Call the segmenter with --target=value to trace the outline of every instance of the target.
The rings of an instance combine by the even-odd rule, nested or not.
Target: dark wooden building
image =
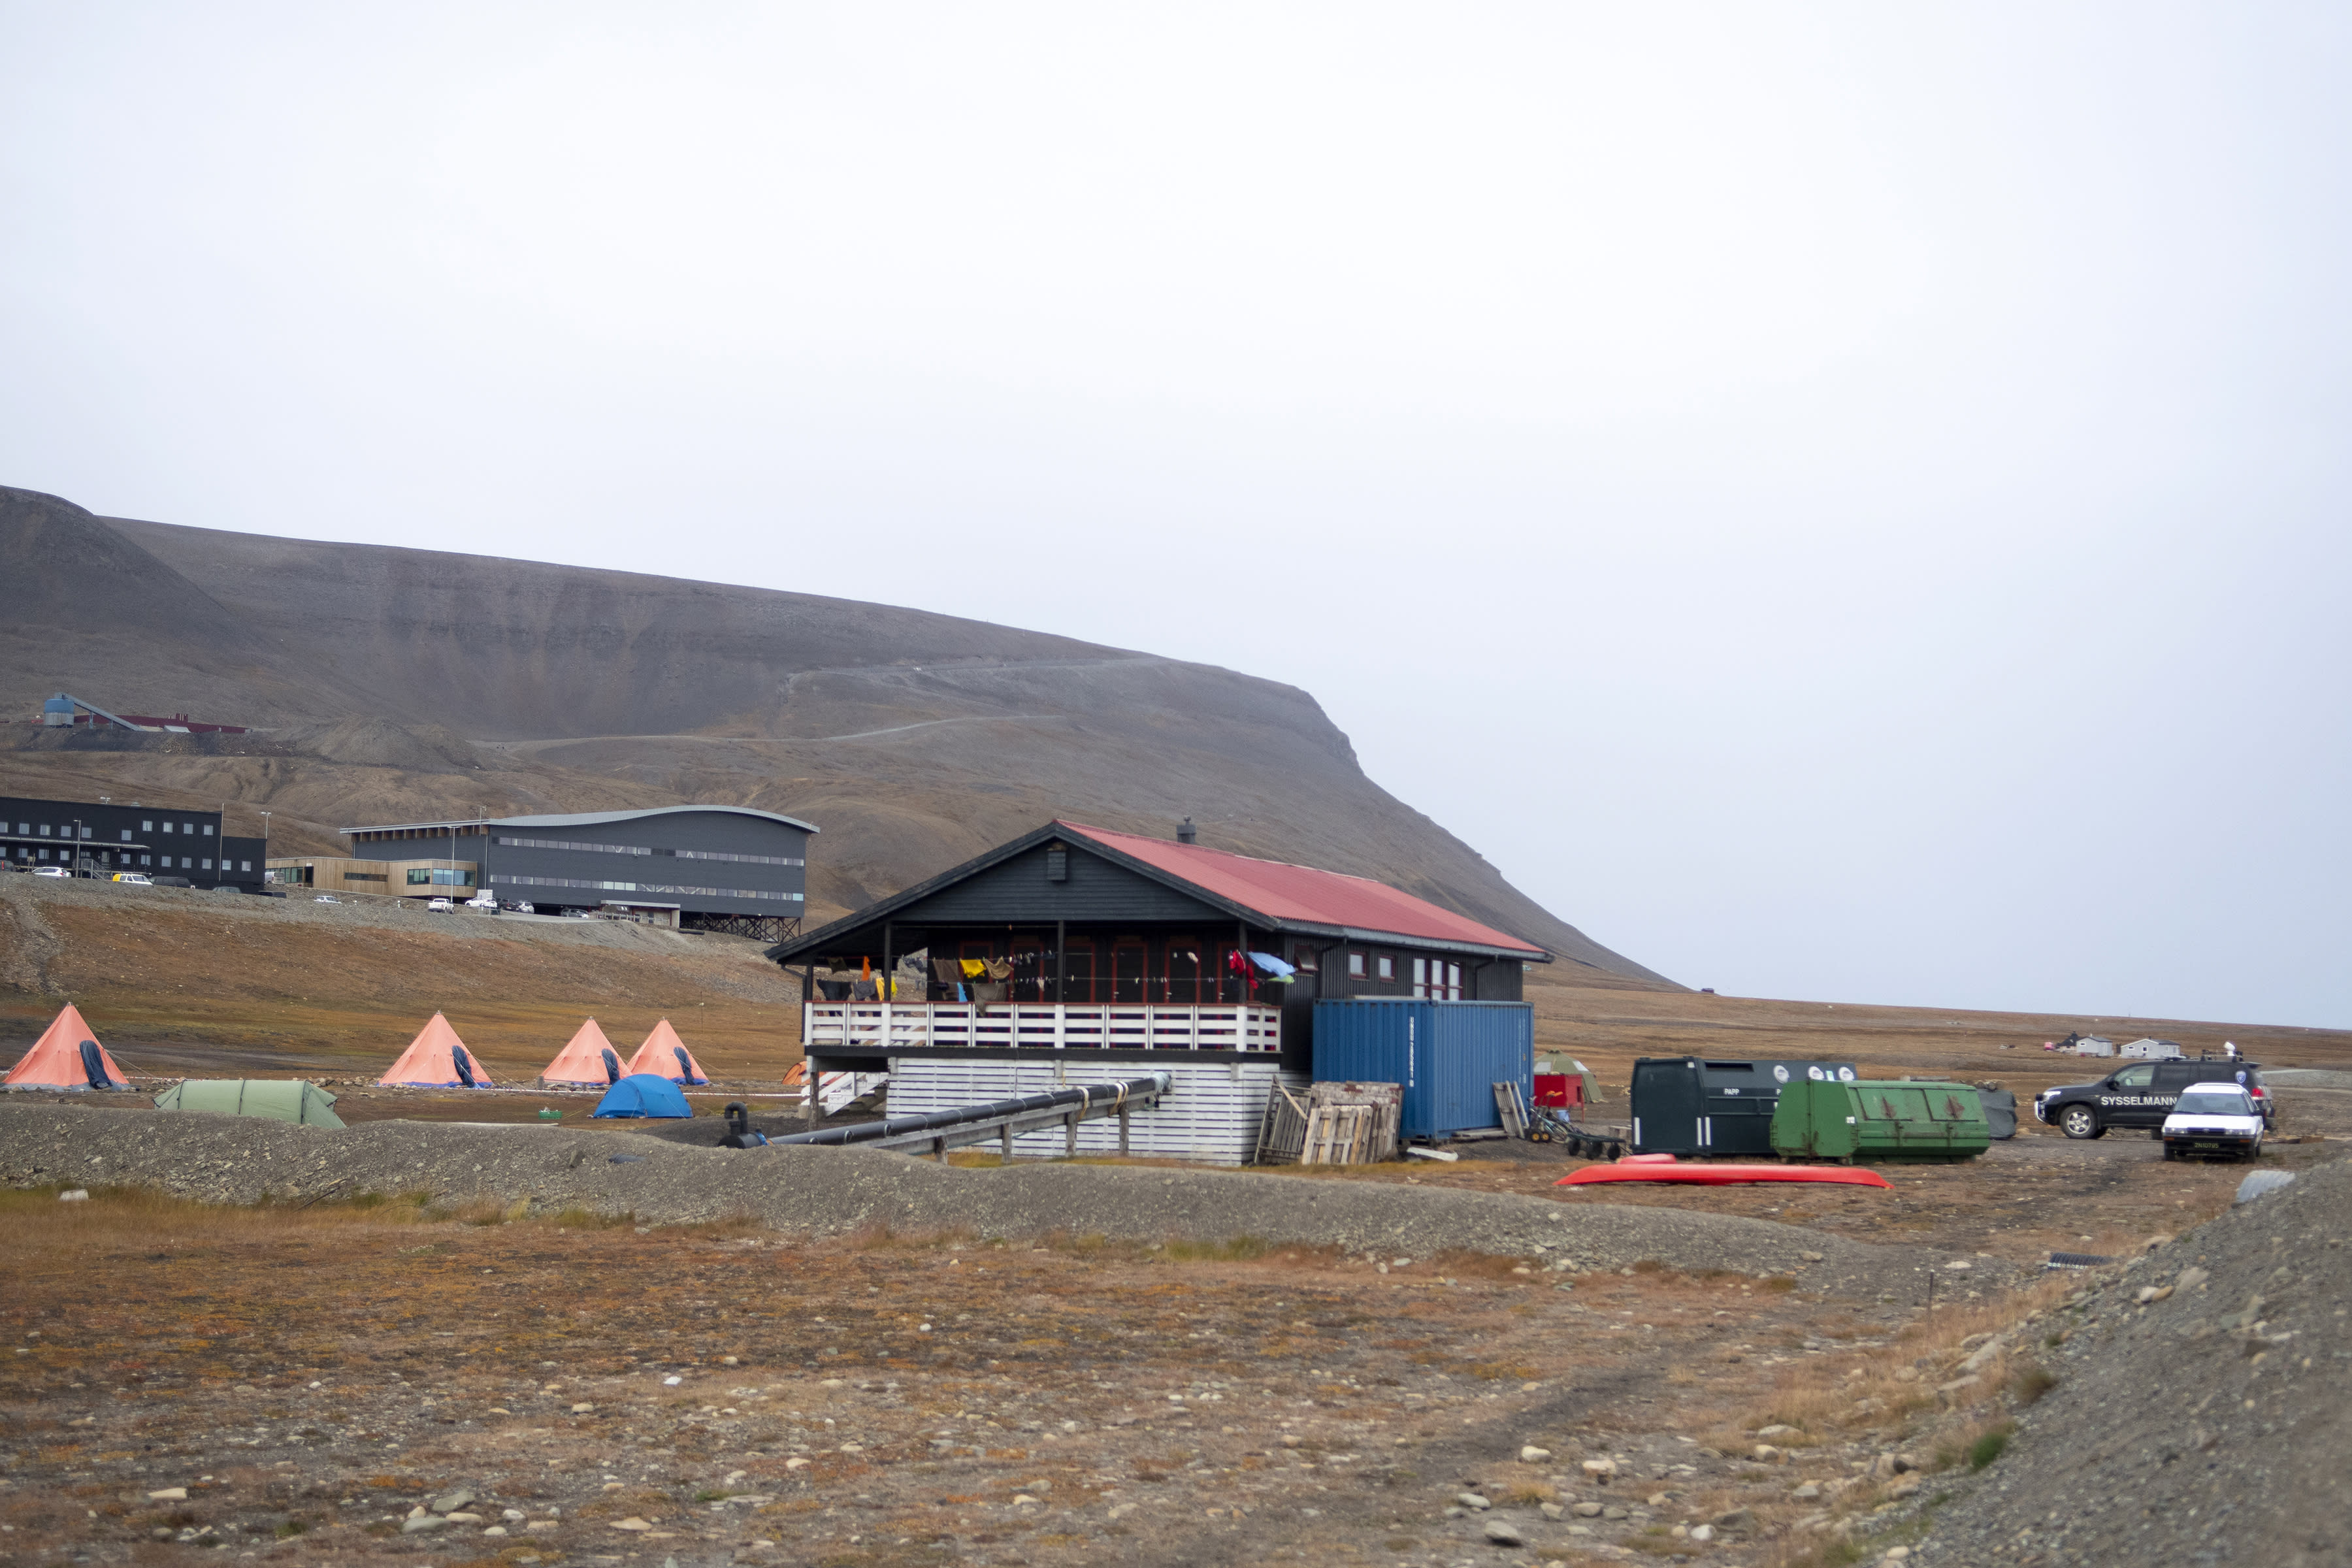
[[[812,1074],[891,1072],[893,1110],[925,1109],[920,1063],[964,1063],[940,1095],[1025,1092],[1027,1076],[970,1072],[971,1063],[1055,1062],[1058,1079],[1118,1061],[1171,1066],[1168,1052],[1187,1052],[1192,1064],[1251,1063],[1218,1081],[1244,1088],[1231,1111],[1263,1106],[1270,1083],[1310,1070],[1314,1002],[1319,997],[1398,996],[1449,1000],[1519,1001],[1525,965],[1550,960],[1545,950],[1377,881],[1202,847],[1056,821],[845,918],[768,950],[771,957],[810,981],[802,1034]],[[817,967],[899,977],[898,984],[817,984]],[[1226,1158],[1224,1133],[1213,1134],[1207,1157]],[[900,961],[919,952],[924,966],[912,977]],[[1175,1152],[1202,1154],[1200,1139]]]

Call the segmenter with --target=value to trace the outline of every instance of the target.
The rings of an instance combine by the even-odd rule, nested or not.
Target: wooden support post
[[[803,1053],[807,1094],[805,1119],[808,1126],[813,1130],[818,1123],[822,1114],[820,1095],[821,1084],[821,1073],[817,1058]]]
[[[1000,1128],[1000,1143],[1001,1163],[1006,1165],[1013,1163],[1014,1136],[1009,1123]]]
[[[943,1135],[934,1139],[934,1150],[937,1161],[943,1165],[949,1163],[949,1152],[946,1139]]]
[[[1079,1117],[1075,1111],[1065,1117],[1065,1149],[1066,1158],[1073,1158],[1076,1155]]]
[[[1130,1114],[1129,1110],[1123,1103],[1118,1113],[1118,1152],[1121,1157],[1127,1157],[1129,1153]]]

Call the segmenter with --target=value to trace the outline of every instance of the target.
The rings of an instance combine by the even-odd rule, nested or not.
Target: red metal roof
[[[1337,927],[1545,955],[1538,947],[1376,881],[1311,868],[1256,858],[1202,847],[1117,832],[1066,821],[1055,824],[1076,838],[1090,840],[1273,921]]]

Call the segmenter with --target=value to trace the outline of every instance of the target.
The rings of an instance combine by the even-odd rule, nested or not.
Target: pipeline
[[[1160,1070],[1140,1078],[1071,1088],[993,1101],[969,1104],[929,1113],[919,1113],[770,1139],[771,1145],[845,1145],[868,1142],[947,1129],[970,1122],[1066,1108],[1084,1111],[1100,1103],[1114,1110],[1129,1099],[1169,1092],[1173,1075]]]

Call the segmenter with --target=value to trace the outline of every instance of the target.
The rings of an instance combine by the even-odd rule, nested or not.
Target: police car
[[[2251,1160],[2259,1155],[2265,1121],[2248,1089],[2233,1081],[2200,1081],[2185,1088],[2160,1128],[2165,1159],[2171,1160],[2192,1154],[2221,1155]]]
[[[2209,1058],[2127,1062],[2101,1080],[2045,1089],[2036,1098],[2032,1110],[2037,1121],[2058,1127],[2069,1139],[2095,1139],[2113,1129],[2146,1130],[2159,1137],[2163,1122],[2182,1093],[2194,1084],[2226,1080],[2244,1089],[2259,1110],[2266,1125],[2275,1121],[2274,1103],[2261,1081],[2259,1065],[2243,1059]]]

